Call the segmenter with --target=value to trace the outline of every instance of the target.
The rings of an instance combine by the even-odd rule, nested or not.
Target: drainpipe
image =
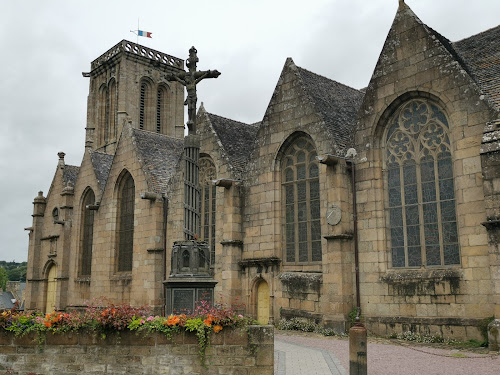
[[[163,249],[164,247],[163,254],[163,278],[162,282],[163,290],[163,316],[166,316],[166,293],[164,281],[166,280],[167,274],[166,276],[167,268],[166,264],[167,256],[167,227],[168,205],[168,201],[166,196],[162,193],[163,205]]]
[[[356,310],[357,308],[356,322],[360,321],[361,310],[360,299],[359,271],[359,257],[358,236],[357,232],[358,228],[357,215],[357,203],[356,199],[355,178],[355,165],[353,160],[345,160],[350,165],[351,171],[351,185],[353,201],[353,233],[354,243],[355,265],[355,277],[356,299]]]
[[[353,207],[353,231],[355,251],[355,272],[356,294],[356,305],[357,313],[354,326],[349,329],[349,375],[367,375],[367,331],[360,319],[361,312],[360,299],[359,272],[359,253],[357,227],[357,208],[355,182],[355,165],[353,160],[346,160],[346,162],[350,164],[351,168]]]

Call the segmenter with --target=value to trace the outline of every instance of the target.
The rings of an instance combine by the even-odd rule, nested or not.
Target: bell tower
[[[90,78],[87,108],[86,146],[93,150],[113,154],[124,124],[129,123],[135,128],[158,133],[178,138],[184,138],[184,93],[183,86],[176,82],[170,82],[166,80],[167,75],[183,72],[184,61],[180,59],[126,40],[122,40],[91,63],[91,71],[82,75]]]

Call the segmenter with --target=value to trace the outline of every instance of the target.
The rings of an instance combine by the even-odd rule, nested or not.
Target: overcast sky
[[[139,43],[183,59],[187,58],[189,48],[194,45],[198,51],[198,69],[217,69],[223,74],[216,80],[203,81],[199,86],[198,103],[203,102],[207,111],[243,122],[253,123],[261,120],[287,57],[292,57],[297,65],[358,89],[366,87],[397,9],[398,0],[216,0],[154,1],[0,0],[0,197],[0,260],[23,261],[27,259],[28,233],[22,229],[32,225],[32,202],[38,191],[47,193],[57,165],[57,152],[65,151],[67,164],[79,165],[83,156],[89,78],[83,78],[81,73],[90,71],[90,62],[124,38],[136,43],[136,36],[129,31],[136,30],[139,19],[141,29],[153,33],[153,39],[139,38]],[[406,0],[422,21],[454,42],[498,25],[500,12],[500,0]]]

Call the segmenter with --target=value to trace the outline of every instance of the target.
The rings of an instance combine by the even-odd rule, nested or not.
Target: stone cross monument
[[[189,57],[186,62],[186,66],[189,68],[188,72],[182,72],[175,74],[170,74],[166,77],[168,81],[177,81],[186,87],[187,95],[184,105],[188,105],[188,120],[187,124],[190,135],[196,133],[196,105],[197,101],[196,86],[200,81],[206,78],[217,78],[221,73],[216,70],[198,71],[196,70],[198,60],[196,48],[193,46],[189,51]]]
[[[212,272],[210,268],[210,250],[207,242],[197,240],[200,234],[200,203],[199,166],[200,140],[196,132],[196,105],[197,101],[196,86],[200,81],[206,78],[217,78],[221,73],[216,70],[196,71],[198,60],[197,51],[193,46],[189,51],[189,57],[186,62],[189,71],[166,75],[166,80],[175,81],[186,87],[187,97],[184,104],[188,106],[188,134],[184,140],[184,230],[184,240],[175,242],[171,254],[171,270],[169,278],[165,280],[166,294],[166,313],[188,313],[193,311],[197,301],[204,300],[213,301],[213,288],[217,282],[211,278]]]

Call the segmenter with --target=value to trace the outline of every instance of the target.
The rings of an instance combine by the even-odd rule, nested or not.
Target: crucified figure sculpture
[[[169,81],[176,81],[186,87],[187,95],[184,105],[188,105],[188,120],[187,125],[189,134],[196,134],[196,105],[197,101],[196,86],[200,81],[206,78],[217,78],[221,73],[216,70],[196,71],[198,59],[196,48],[193,46],[189,51],[189,57],[186,62],[186,66],[189,68],[188,72],[182,72],[174,74],[168,74],[166,78]]]

